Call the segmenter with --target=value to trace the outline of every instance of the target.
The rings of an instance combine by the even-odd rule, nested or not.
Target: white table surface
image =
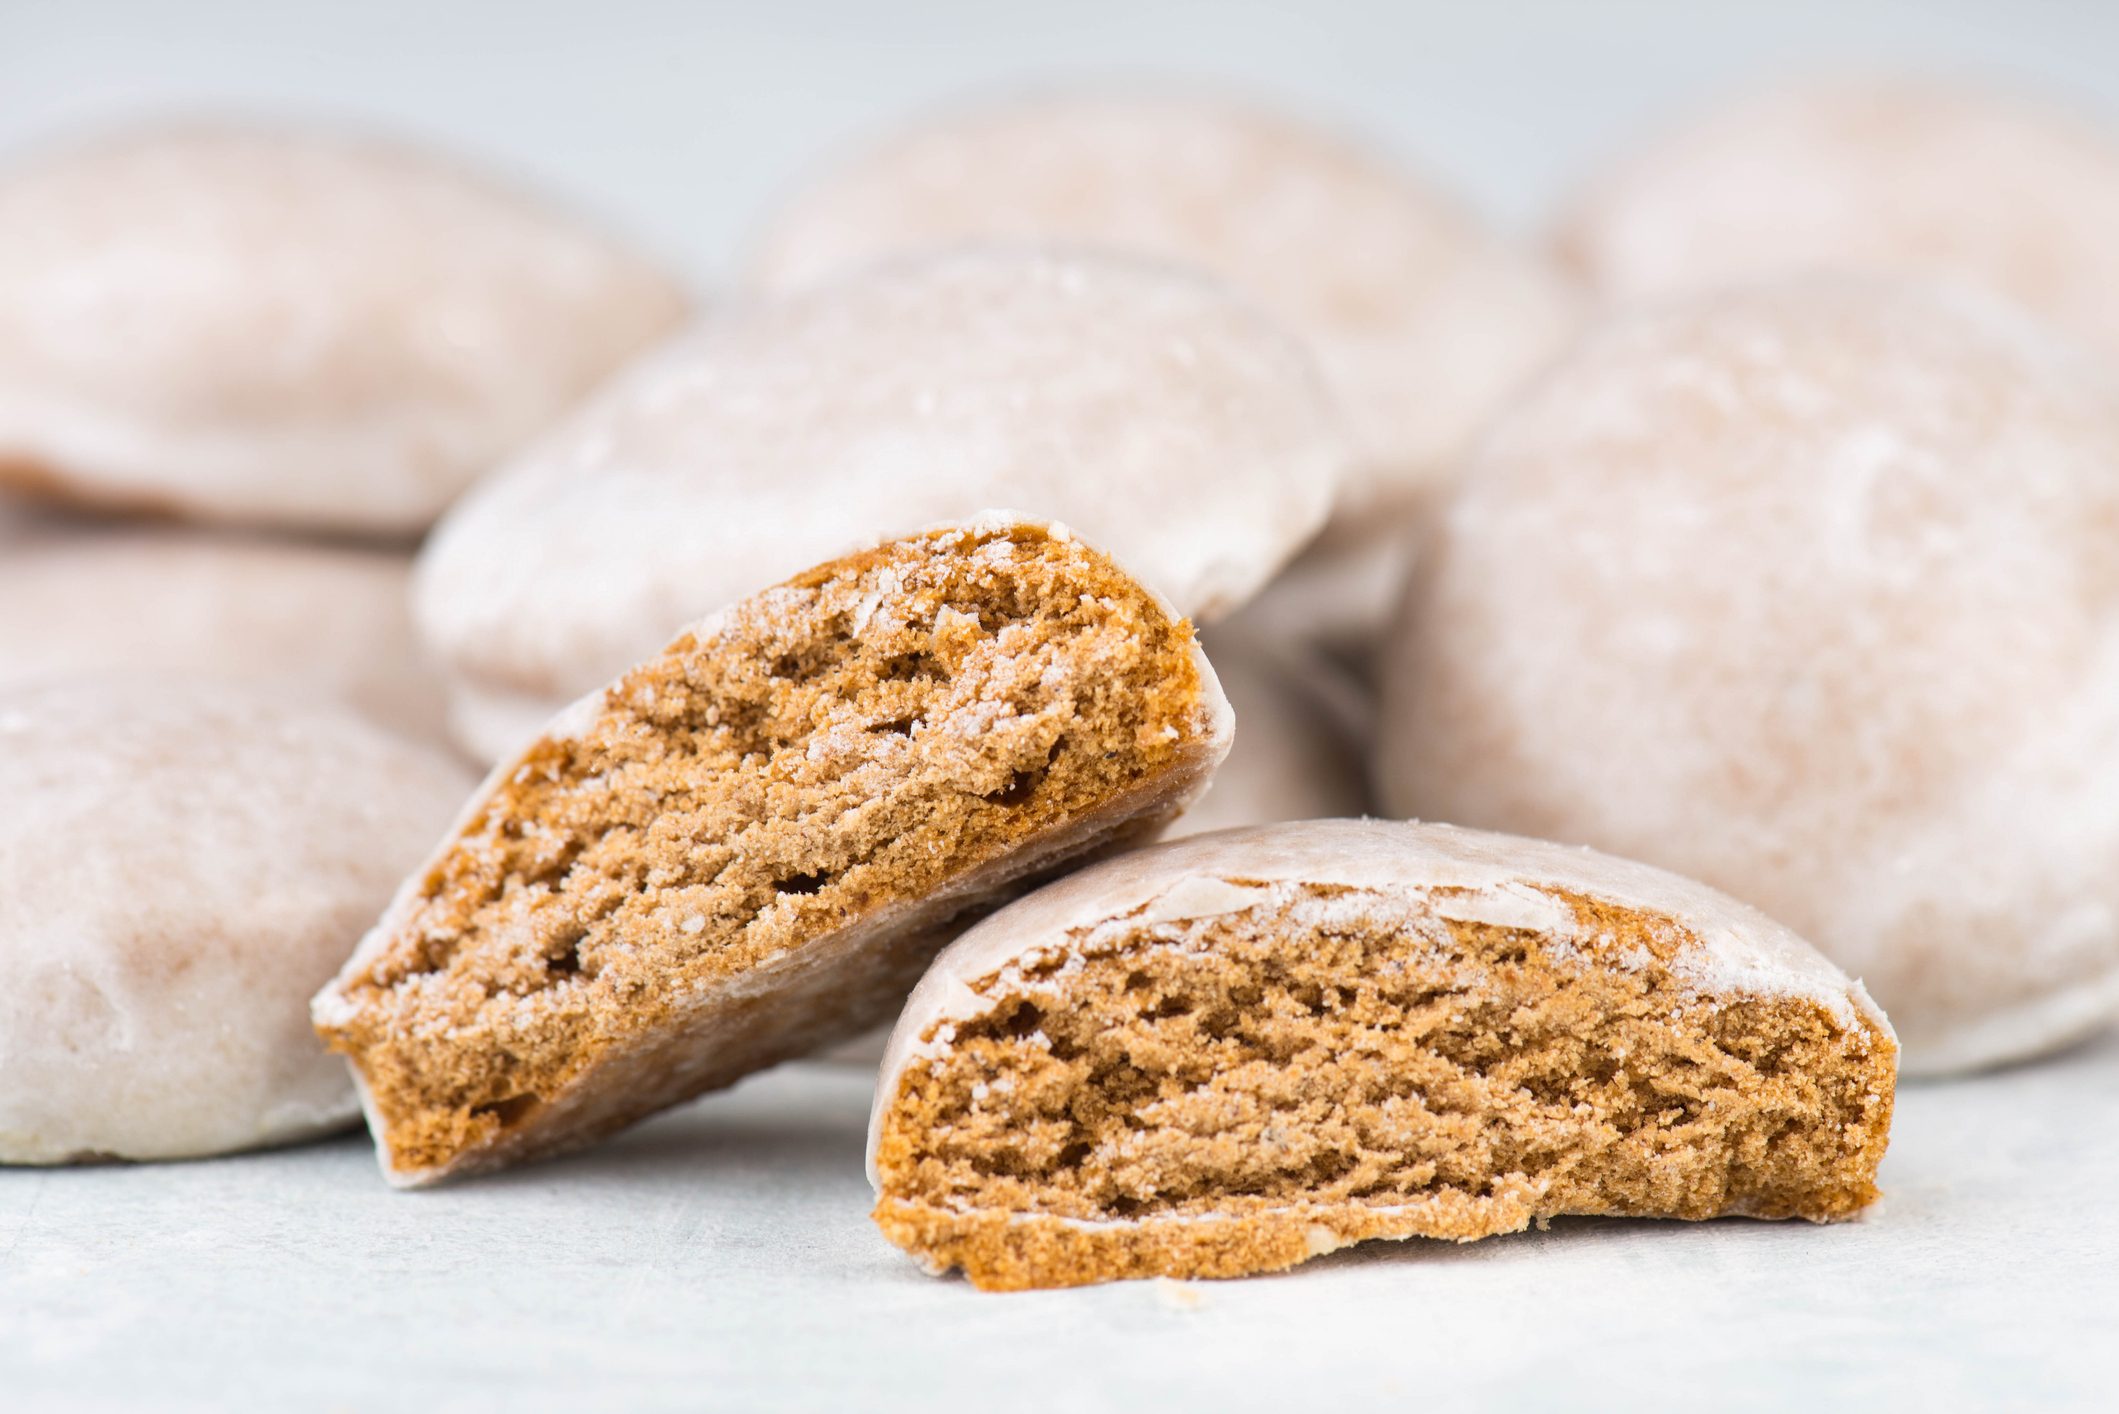
[[[1880,1208],[1846,1225],[1581,1221],[1475,1244],[1371,1244],[1269,1279],[1131,1283],[1067,1292],[993,1296],[923,1274],[870,1225],[861,1158],[870,1077],[850,1067],[792,1066],[662,1117],[593,1153],[420,1194],[387,1190],[359,1137],[219,1162],[0,1173],[0,1408],[18,1414],[47,1409],[1046,1409],[1625,1408],[2119,1408],[2119,1036],[2034,1067],[1902,1088]]]

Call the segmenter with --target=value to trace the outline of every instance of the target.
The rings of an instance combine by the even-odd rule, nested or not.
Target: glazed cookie
[[[1911,1071],[1955,1070],[2031,1055],[2087,1034],[2119,1008],[2119,554],[2119,388],[2104,366],[1993,300],[1857,278],[1808,277],[1650,308],[1607,324],[1494,428],[1408,597],[1385,686],[1379,785],[1392,812],[1586,843],[1690,874],[1768,911],[1867,982],[1895,1020]]]
[[[415,641],[409,611],[410,558],[405,554],[171,529],[101,529],[70,522],[40,524],[0,552],[0,687],[103,670],[176,671],[289,688],[344,701],[380,723],[423,740],[445,738],[442,688]]]
[[[2031,101],[1949,84],[1905,79],[1839,79],[1764,90],[1725,103],[1645,147],[1588,189],[1559,228],[1559,246],[1567,260],[1602,294],[1618,300],[1675,292],[1814,267],[1861,269],[1957,282],[2007,296],[2112,355],[2119,355],[2119,136],[2079,115]]]
[[[320,1031],[355,1063],[390,1181],[411,1185],[592,1141],[649,1113],[887,1020],[944,937],[948,918],[1017,889],[1037,873],[1160,826],[1198,791],[1229,745],[1229,711],[1187,624],[1107,559],[1058,528],[1000,517],[899,539],[810,571],[724,610],[568,713],[491,779],[436,855],[413,878],[314,1011]]]
[[[1219,286],[1129,259],[994,249],[908,263],[715,323],[627,373],[581,417],[464,499],[425,553],[416,590],[416,619],[453,681],[460,737],[481,755],[501,755],[560,705],[640,660],[690,617],[880,536],[1006,504],[1070,521],[1190,616],[1214,617],[1249,596],[1320,525],[1343,461],[1340,430],[1309,361],[1295,342]]]
[[[172,1159],[224,1153],[303,1139],[350,1123],[357,1105],[343,1066],[319,1045],[307,1021],[306,999],[338,966],[473,783],[453,760],[396,739],[344,712],[199,680],[118,674],[0,692],[0,956],[9,984],[0,994],[0,1164],[54,1164],[100,1159]]]
[[[566,215],[432,155],[382,141],[211,123],[133,129],[51,151],[0,175],[0,481],[71,502],[157,509],[210,520],[403,535],[420,531],[467,484],[682,316],[685,299],[669,276]]]
[[[1889,1025],[1860,986],[1772,920],[1685,879],[1582,850],[1437,826],[1375,821],[1326,821],[1216,833],[1137,852],[1070,876],[985,920],[936,959],[893,1032],[870,1129],[870,1170],[882,1232],[936,1272],[959,1267],[982,1289],[1067,1286],[1136,1276],[1221,1277],[1276,1270],[1360,1241],[1418,1236],[1469,1241],[1566,1215],[1844,1219],[1873,1201],[1893,1103],[1896,1048]]]
[[[966,239],[1057,239],[1129,250],[1199,265],[1251,296],[1312,344],[1356,431],[1360,457],[1341,494],[1334,534],[1365,540],[1378,512],[1401,508],[1425,496],[1495,402],[1552,353],[1571,325],[1573,300],[1557,276],[1489,231],[1452,198],[1385,156],[1271,109],[1211,96],[1054,93],[965,108],[913,127],[824,177],[771,221],[755,249],[754,281],[766,290],[787,291],[886,255]]]

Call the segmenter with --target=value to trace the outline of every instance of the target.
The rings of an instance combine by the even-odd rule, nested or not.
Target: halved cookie
[[[1407,822],[1327,821],[1223,832],[1137,852],[1071,876],[992,916],[942,954],[907,1006],[885,1058],[869,1140],[882,1231],[937,1272],[958,1267],[983,1289],[1051,1287],[1144,1276],[1216,1277],[1277,1270],[1364,1239],[1424,1236],[1470,1241],[1562,1215],[1847,1217],[1872,1201],[1892,1110],[1897,1048],[1890,1026],[1862,989],[1785,928],[1705,887],[1640,865],[1545,843]]]
[[[1107,558],[1057,527],[994,516],[901,539],[814,569],[719,613],[566,715],[490,779],[451,835],[316,1004],[318,1029],[355,1063],[390,1180],[409,1185],[591,1141],[649,1113],[888,1019],[943,938],[942,922],[1082,853],[1156,829],[1197,793],[1230,744],[1231,716],[1188,624]]]

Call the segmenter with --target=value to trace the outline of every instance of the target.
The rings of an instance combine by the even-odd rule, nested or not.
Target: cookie
[[[589,410],[468,496],[443,524],[420,564],[415,617],[451,681],[461,739],[487,758],[518,745],[553,710],[640,660],[691,618],[874,539],[1003,505],[1071,523],[1191,617],[1210,619],[1248,598],[1321,524],[1345,458],[1341,430],[1309,360],[1293,340],[1218,285],[1118,257],[995,249],[903,263],[785,302],[731,315],[623,375]]]
[[[1317,680],[1332,673],[1329,667],[1226,632],[1208,633],[1203,644],[1240,729],[1206,789],[1164,832],[1171,839],[1240,826],[1365,814],[1369,806],[1360,754],[1335,705],[1332,687]],[[873,1069],[881,1062],[889,1032],[887,1024],[823,1054],[826,1060]]]
[[[1741,94],[1649,141],[1589,186],[1560,223],[1556,240],[1565,259],[1595,290],[1613,301],[1671,294],[1806,269],[1862,270],[1955,283],[2009,297],[2111,356],[2119,356],[2119,133],[2064,108],[1949,82],[1873,77],[1812,81]]]
[[[910,127],[825,174],[766,224],[753,255],[755,285],[781,293],[859,265],[919,248],[975,239],[1054,239],[1128,250],[1204,267],[1255,299],[1312,345],[1354,428],[1359,455],[1341,494],[1330,538],[1365,542],[1379,513],[1408,511],[1446,477],[1452,461],[1494,403],[1549,356],[1572,325],[1574,296],[1556,274],[1488,229],[1453,197],[1381,152],[1273,109],[1211,94],[1056,92],[964,107]]]
[[[1866,982],[1893,1017],[1912,1072],[1957,1070],[2033,1055],[2086,1035],[2119,1013],[2119,711],[2119,387],[2106,365],[1993,300],[1856,277],[1805,277],[1648,308],[1609,323],[1496,424],[1414,581],[1392,647],[1380,720],[1379,786],[1390,812],[1584,843],[1699,877],[1784,921]]]
[[[1400,822],[1329,821],[1224,832],[1146,849],[1074,874],[989,917],[938,957],[897,1023],[878,1088],[869,1146],[878,1226],[933,1271],[961,1268],[983,1290],[1065,1286],[1131,1277],[1223,1277],[1282,1269],[1359,1241],[1419,1236],[1469,1242],[1566,1215],[1844,1219],[1871,1202],[1891,1120],[1896,1050],[1889,1025],[1862,989],[1782,926],[1697,884],[1636,864],[1540,842]]]
[[[666,273],[565,213],[426,152],[382,140],[214,122],[132,128],[45,152],[0,174],[0,483],[73,503],[155,510],[214,521],[397,535],[419,533],[458,492],[682,316],[685,297]]]
[[[0,995],[0,1164],[189,1158],[285,1143],[345,1126],[358,1110],[344,1066],[321,1046],[308,1025],[307,999],[338,967],[473,784],[462,766],[336,709],[195,679],[117,674],[0,691],[0,956],[10,980]]]
[[[409,605],[410,555],[385,550],[259,539],[235,534],[165,528],[104,528],[70,522],[34,522],[14,544],[0,545],[0,687],[106,670],[173,671],[269,685],[343,701],[385,726],[422,740],[443,741],[446,731],[441,679],[427,665],[412,630]]]
[[[314,1010],[319,1030],[355,1064],[389,1179],[412,1185],[593,1141],[649,1113],[888,1020],[942,940],[947,919],[1020,888],[1033,875],[1161,825],[1196,793],[1229,744],[1229,711],[1187,624],[1106,558],[1059,528],[1002,516],[903,538],[814,569],[729,607],[572,710],[490,778],[438,852],[418,871]]]

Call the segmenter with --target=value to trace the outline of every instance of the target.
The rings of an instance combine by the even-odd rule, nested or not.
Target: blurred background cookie
[[[439,677],[429,669],[412,629],[408,598],[411,558],[403,552],[178,527],[105,524],[71,517],[43,516],[8,540],[6,522],[0,518],[0,687],[102,670],[175,671],[288,689],[342,701],[385,726],[434,743],[445,739],[444,699]]]
[[[1817,275],[1680,301],[1614,318],[1496,424],[1416,577],[1393,643],[1380,726],[1380,786],[1393,812],[1590,844],[1701,878],[1787,923],[1868,984],[1897,1026],[1911,1072],[1961,1069],[2036,1054],[2089,1033],[2119,1011],[2119,552],[2119,386],[2103,363],[1996,299],[1862,277]]]
[[[1310,597],[1300,627],[1342,641],[1362,641],[1387,611],[1403,552],[1397,541],[1495,403],[1549,357],[1573,325],[1574,297],[1563,279],[1535,254],[1507,242],[1445,188],[1382,150],[1253,100],[1170,88],[1104,91],[1060,90],[938,112],[829,170],[768,220],[753,249],[752,277],[758,288],[785,292],[888,255],[967,240],[1046,237],[1193,263],[1227,280],[1309,341],[1346,412],[1359,450],[1327,533],[1294,575],[1326,574],[1372,592]],[[1342,555],[1385,562],[1383,569],[1350,578],[1334,565]]]
[[[0,691],[0,958],[10,981],[0,996],[0,1163],[56,1164],[99,1159],[170,1159],[225,1153],[304,1138],[348,1124],[357,1112],[351,1081],[310,1030],[307,999],[333,972],[454,812],[473,783],[459,763],[390,735],[342,710],[194,679],[124,673]]]
[[[1209,632],[1203,641],[1238,722],[1233,743],[1204,796],[1187,809],[1166,834],[1177,837],[1239,826],[1367,814],[1369,807],[1359,738],[1341,714],[1346,685],[1327,681],[1338,670],[1299,649],[1263,644],[1238,632]]]
[[[1604,299],[1625,300],[1804,269],[1868,270],[1970,286],[2010,298],[2119,360],[2119,135],[2060,104],[1943,80],[1875,76],[1811,80],[1738,93],[1647,142],[1588,186],[1559,224],[1556,243],[1567,262]]]
[[[156,510],[215,521],[404,536],[418,533],[471,480],[574,402],[617,363],[676,324],[686,301],[670,275],[575,218],[453,162],[393,141],[262,124],[192,122],[129,128],[41,151],[0,171],[0,483],[75,504]]]

